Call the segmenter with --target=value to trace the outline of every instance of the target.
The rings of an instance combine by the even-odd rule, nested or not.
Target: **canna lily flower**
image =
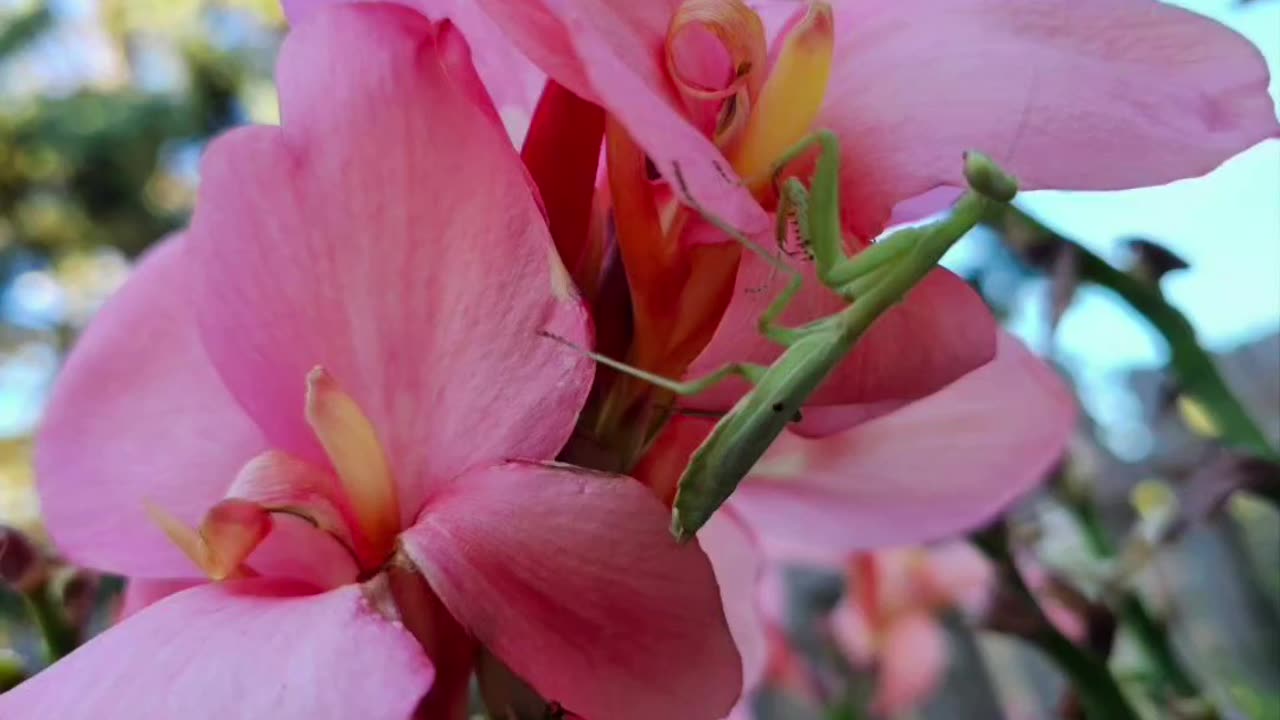
[[[991,562],[970,544],[954,541],[928,547],[898,547],[853,555],[845,564],[847,592],[828,618],[832,639],[854,666],[876,668],[877,680],[871,711],[878,717],[896,717],[921,705],[935,693],[950,664],[948,641],[940,616],[956,612],[971,622],[979,622],[998,610],[991,608],[997,592],[997,577]],[[1046,616],[1060,632],[1075,641],[1083,640],[1084,629],[1081,618],[1056,599],[1046,577],[1031,557],[1019,558],[1019,565]]]
[[[724,717],[741,689],[741,663],[726,625],[713,569],[698,545],[678,546],[666,532],[666,508],[635,480],[551,462],[572,432],[592,379],[592,362],[537,334],[544,329],[589,345],[588,317],[561,266],[520,162],[495,119],[456,30],[396,7],[330,7],[296,26],[283,45],[278,70],[283,126],[239,129],[215,141],[206,154],[195,217],[188,232],[152,250],[82,338],[63,372],[38,440],[39,489],[49,532],[67,558],[136,579],[125,620],[0,699],[0,715],[13,718],[332,717],[466,717],[467,687],[477,660],[494,658],[550,701],[587,718]]]
[[[948,666],[947,638],[939,618],[942,613],[955,610],[973,618],[981,613],[994,588],[995,574],[988,561],[975,549],[966,543],[954,542],[930,548],[896,548],[858,555],[850,560],[848,568],[848,592],[829,617],[832,637],[853,665],[877,667],[877,686],[870,710],[878,717],[894,717],[925,702],[935,691]]]
[[[726,240],[679,208],[676,167],[681,169],[690,197],[743,231],[769,243],[771,190],[761,175],[794,143],[816,127],[834,130],[843,144],[842,211],[850,249],[865,247],[906,203],[961,184],[959,156],[970,148],[983,151],[1021,181],[1023,189],[1117,189],[1162,183],[1204,173],[1278,131],[1265,62],[1245,39],[1204,17],[1152,0],[956,1],[765,3],[767,23],[741,0],[477,0],[513,43],[581,104],[595,104],[607,113],[602,132],[594,115],[546,110],[566,93],[544,95],[528,140],[596,145],[601,131],[606,137],[609,182],[596,195],[607,194],[632,301],[633,340],[621,347],[632,363],[667,375],[696,374],[731,360],[770,361],[779,351],[756,333],[755,319],[781,286],[758,258],[731,248],[698,246]],[[996,326],[976,295],[952,274],[940,269],[884,316],[810,403],[810,409],[862,405],[862,413],[842,412],[845,423],[864,421],[936,391],[994,357]],[[802,322],[829,311],[834,298],[811,281],[788,319]],[[599,257],[599,239],[556,236],[565,258]],[[600,426],[628,424],[626,388],[601,413]],[[700,410],[726,410],[744,388],[739,384],[697,401]],[[556,134],[540,123],[575,121],[580,132]],[[580,157],[594,171],[595,153],[562,151],[558,157]],[[564,161],[554,168],[561,179],[582,173]],[[594,276],[566,260],[581,285]],[[591,221],[563,224],[583,233]]]

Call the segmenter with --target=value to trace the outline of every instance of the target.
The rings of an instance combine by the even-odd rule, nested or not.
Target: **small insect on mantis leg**
[[[699,394],[733,376],[740,377],[755,385],[768,367],[749,363],[733,363],[727,364],[699,378],[686,381],[677,381],[627,364],[580,346],[564,338],[546,331],[539,331],[539,335],[554,340],[599,363],[626,375],[633,377],[678,395],[687,396]]]

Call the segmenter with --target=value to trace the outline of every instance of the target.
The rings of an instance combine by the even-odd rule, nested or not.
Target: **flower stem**
[[[1004,525],[999,523],[976,534],[975,539],[978,546],[996,566],[1004,582],[1036,615],[1036,630],[1025,637],[1054,662],[1060,670],[1070,678],[1086,715],[1091,720],[1139,720],[1139,716],[1123,693],[1107,665],[1106,660],[1074,644],[1057,630],[1045,614],[1014,561],[1009,549]]]
[[[80,643],[80,631],[71,624],[56,599],[49,582],[43,582],[23,594],[28,608],[41,632],[45,643],[48,662],[53,663],[73,651]]]
[[[1226,444],[1250,451],[1273,462],[1280,462],[1280,455],[1222,378],[1211,357],[1199,344],[1193,327],[1183,314],[1167,302],[1155,286],[1115,267],[1080,245],[1058,233],[1017,207],[1007,205],[994,208],[985,221],[1003,233],[1007,239],[1014,234],[1028,238],[1031,249],[1049,247],[1059,251],[1070,249],[1076,253],[1080,278],[1106,288],[1115,294],[1145,318],[1167,343],[1170,351],[1170,367],[1179,382],[1180,390],[1204,407]]]
[[[1154,617],[1140,597],[1134,591],[1126,589],[1119,595],[1117,611],[1120,619],[1141,647],[1144,654],[1155,668],[1163,684],[1181,698],[1201,698],[1202,694],[1193,677],[1178,657],[1170,642],[1164,625]],[[1107,559],[1115,556],[1116,548],[1103,527],[1093,504],[1086,498],[1067,499],[1065,504],[1074,516],[1092,551],[1099,558]]]

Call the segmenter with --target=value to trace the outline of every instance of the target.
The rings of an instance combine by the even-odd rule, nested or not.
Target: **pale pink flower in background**
[[[17,718],[328,717],[464,717],[472,662],[482,646],[550,700],[588,718],[722,717],[739,693],[741,670],[710,563],[696,544],[680,547],[666,532],[666,508],[639,482],[550,462],[570,435],[591,383],[592,362],[537,334],[544,330],[590,345],[589,321],[560,265],[519,160],[499,128],[455,30],[389,5],[329,8],[296,27],[285,42],[278,68],[283,126],[233,130],[207,150],[193,227],[153,250],[79,341],[61,377],[36,444],[40,494],[50,535],[70,561],[132,577],[128,618],[0,699],[0,715]]]
[[[913,708],[933,694],[948,666],[947,638],[939,617],[943,612],[955,610],[973,616],[979,613],[994,587],[995,571],[978,551],[965,543],[951,543],[932,548],[889,549],[858,555],[849,562],[847,594],[829,618],[833,638],[854,665],[874,666],[877,674],[876,692],[870,708],[877,716],[888,717]]]
[[[832,638],[853,665],[876,671],[876,690],[869,709],[879,717],[893,717],[923,704],[938,690],[950,664],[949,642],[942,622],[944,614],[956,613],[966,622],[981,626],[997,591],[998,578],[993,565],[972,544],[953,541],[929,547],[891,548],[855,555],[846,563],[847,591],[827,621]],[[1082,619],[1054,597],[1047,577],[1031,558],[1020,558],[1019,565],[1042,609],[1057,629],[1073,640],[1080,641],[1085,630]]]

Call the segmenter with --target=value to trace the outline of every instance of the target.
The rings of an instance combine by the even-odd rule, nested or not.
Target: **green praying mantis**
[[[689,206],[720,230],[790,277],[788,285],[759,317],[758,327],[763,336],[785,348],[771,366],[735,362],[697,379],[680,382],[633,367],[597,353],[577,348],[602,364],[682,396],[695,395],[734,375],[746,379],[753,387],[718,422],[694,453],[679,480],[672,512],[671,532],[679,542],[689,541],[725,501],[807,401],[877,319],[931,271],[947,250],[996,204],[1009,203],[1017,193],[1017,184],[985,156],[975,152],[965,153],[965,175],[970,187],[945,217],[928,225],[904,228],[851,257],[846,250],[841,228],[839,197],[839,146],[835,134],[820,130],[801,141],[773,166],[774,185],[779,187],[778,245],[786,244],[789,222],[794,222],[801,242],[813,260],[819,281],[850,303],[842,310],[800,326],[788,327],[778,321],[803,284],[800,273],[699,205],[689,192],[677,166],[674,173]],[[779,184],[776,180],[790,164],[817,144],[820,150],[809,188],[794,176]]]

